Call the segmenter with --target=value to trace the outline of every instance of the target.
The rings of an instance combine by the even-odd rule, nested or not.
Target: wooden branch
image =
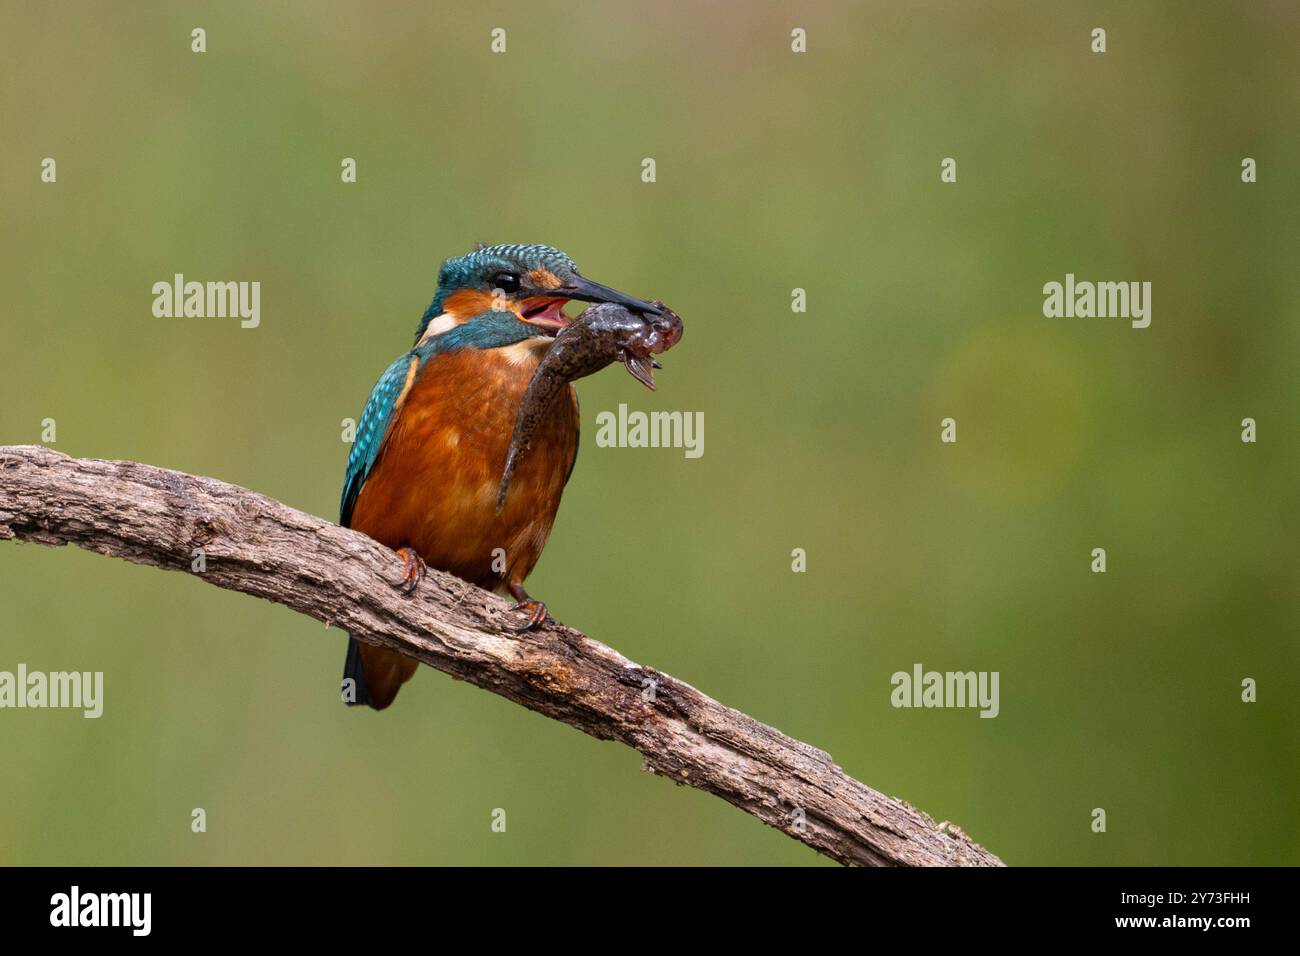
[[[521,637],[510,630],[517,621],[504,600],[434,569],[414,595],[406,597],[388,583],[400,577],[401,559],[372,539],[250,491],[220,481],[137,463],[72,458],[40,446],[0,446],[0,537],[55,546],[70,544],[137,563],[190,573],[195,549],[202,549],[207,567],[195,575],[217,586],[261,597],[348,631],[363,641],[391,648],[600,739],[618,740],[643,754],[645,769],[715,795],[845,865],[1002,865],[998,859],[948,823],[940,825],[908,804],[885,796],[845,774],[827,754],[721,704],[675,678],[637,664],[569,627],[557,625]]]

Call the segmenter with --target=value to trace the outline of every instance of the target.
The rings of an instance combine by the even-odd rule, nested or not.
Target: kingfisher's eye
[[[507,272],[501,272],[494,275],[491,281],[493,288],[499,289],[508,294],[517,292],[520,287],[520,280],[518,275]]]

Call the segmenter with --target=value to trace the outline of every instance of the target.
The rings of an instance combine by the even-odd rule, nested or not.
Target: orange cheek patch
[[[448,296],[444,303],[444,310],[462,320],[470,319],[493,308],[494,300],[490,293],[474,289],[461,289]]]
[[[539,268],[528,272],[527,277],[529,283],[539,288],[552,289],[559,287],[562,283],[560,279],[550,271],[543,268]]]

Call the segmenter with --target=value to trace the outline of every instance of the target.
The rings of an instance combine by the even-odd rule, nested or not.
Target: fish
[[[650,300],[661,314],[638,313],[616,303],[601,303],[589,307],[560,331],[535,371],[525,392],[517,415],[497,496],[497,513],[503,509],[511,479],[545,413],[573,381],[590,375],[616,362],[622,362],[629,373],[649,389],[656,389],[652,369],[663,368],[654,357],[674,346],[682,338],[683,326],[680,317],[657,300]]]

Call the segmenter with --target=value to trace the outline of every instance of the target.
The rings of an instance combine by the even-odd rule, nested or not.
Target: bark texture
[[[39,446],[0,446],[0,538],[57,546],[69,544],[136,563],[189,573],[196,549],[203,549],[207,569],[195,575],[217,586],[264,598],[348,631],[362,641],[391,648],[600,739],[617,740],[644,755],[644,769],[717,796],[831,858],[845,864],[896,866],[1002,865],[999,859],[949,824],[936,824],[929,816],[850,777],[827,754],[720,703],[674,677],[636,663],[567,626],[555,625],[524,636],[511,632],[518,620],[504,600],[433,568],[415,595],[405,596],[389,584],[401,576],[402,560],[369,538],[256,493],[221,481],[133,462],[76,459]]]

